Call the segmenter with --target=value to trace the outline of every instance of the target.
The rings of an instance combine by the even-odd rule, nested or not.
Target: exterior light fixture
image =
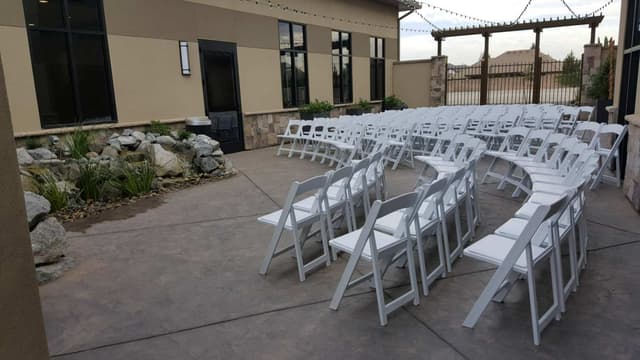
[[[189,57],[189,45],[187,41],[179,41],[180,58],[181,72],[183,76],[189,76],[191,75],[191,71]]]

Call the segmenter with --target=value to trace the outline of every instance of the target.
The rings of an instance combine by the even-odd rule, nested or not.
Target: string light
[[[420,1],[419,3],[433,9],[453,15],[466,19],[488,24],[494,24],[495,22],[467,15],[451,10],[447,9],[425,2]]]
[[[566,2],[565,0],[560,0],[564,5],[571,13],[573,16],[574,17],[578,18],[581,17],[577,15],[573,10]]]
[[[513,21],[510,23],[513,24],[518,23],[524,14],[528,9],[528,8],[532,2],[532,0],[529,0],[523,9],[520,13],[518,17]]]

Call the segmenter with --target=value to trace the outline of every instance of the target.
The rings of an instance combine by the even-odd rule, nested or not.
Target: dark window
[[[31,54],[38,104],[43,128],[74,125],[86,123],[111,122],[116,120],[115,107],[101,0],[23,0],[31,50]]]
[[[370,96],[371,100],[382,100],[385,95],[385,69],[384,46],[384,39],[380,38],[372,37],[370,39]]]
[[[334,102],[335,104],[352,102],[352,81],[351,58],[351,37],[350,33],[332,31],[332,62],[333,94]]]
[[[308,103],[308,89],[306,37],[305,25],[279,21],[279,28],[280,58],[283,101],[284,108],[297,107]]]

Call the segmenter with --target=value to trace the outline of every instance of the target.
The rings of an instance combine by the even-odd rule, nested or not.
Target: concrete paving
[[[518,284],[503,304],[491,304],[474,330],[461,327],[464,317],[492,274],[493,267],[464,257],[454,264],[454,273],[434,283],[430,296],[422,297],[419,307],[407,306],[391,316],[387,327],[379,327],[375,296],[366,283],[351,290],[337,312],[328,309],[328,304],[346,262],[344,256],[329,267],[313,272],[304,283],[298,282],[294,259],[286,256],[275,259],[267,277],[257,273],[273,228],[257,222],[256,217],[279,208],[292,181],[323,173],[329,167],[296,158],[276,157],[274,147],[230,155],[240,174],[234,177],[146,200],[69,225],[70,253],[78,265],[59,279],[40,288],[51,358],[69,360],[92,359],[358,359],[553,359],[640,359],[640,280],[640,219],[616,188],[606,185],[589,194],[587,213],[590,238],[589,263],[576,294],[569,298],[567,314],[544,330],[541,347],[532,344],[526,283]],[[511,216],[522,201],[490,184],[481,186],[480,198],[483,222],[477,232],[482,235],[490,232]],[[404,168],[388,172],[389,190],[393,195],[408,191],[415,182],[416,171]],[[401,270],[394,269],[385,285],[389,294],[405,289],[407,280]]]

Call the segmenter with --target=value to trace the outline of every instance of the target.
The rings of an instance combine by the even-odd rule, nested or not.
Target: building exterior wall
[[[410,61],[396,62],[393,67],[393,93],[401,99],[410,107],[426,107],[431,106],[431,83],[432,65],[430,60],[420,60],[416,61]]]
[[[369,36],[385,37],[386,75],[386,93],[393,93],[393,62],[398,59],[397,36],[397,7],[369,0],[310,0],[302,2],[293,0],[280,0],[281,4],[325,16],[311,16],[261,5],[254,2],[231,0],[104,0],[104,12],[116,105],[117,123],[97,127],[138,125],[153,120],[169,122],[182,120],[188,116],[204,116],[204,100],[200,71],[197,40],[204,39],[237,43],[238,69],[243,118],[258,113],[293,113],[296,109],[283,109],[279,59],[278,20],[298,22],[307,26],[309,99],[332,100],[331,46],[331,29],[352,33],[352,82],[354,103],[361,99],[369,99]],[[28,40],[21,0],[3,0],[0,5],[0,47],[7,72],[7,88],[9,101],[14,117],[15,135],[20,136],[64,131],[65,129],[41,130],[30,57]],[[192,75],[186,78],[180,74],[177,40],[189,40]],[[335,18],[349,19],[355,13],[365,22],[382,26],[374,26],[331,20]],[[251,127],[250,123],[244,123],[245,133]]]

